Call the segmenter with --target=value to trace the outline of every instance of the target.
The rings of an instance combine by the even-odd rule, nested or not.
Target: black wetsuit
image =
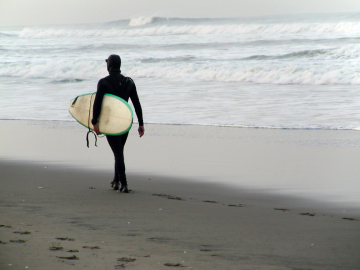
[[[138,118],[139,126],[143,126],[142,108],[137,93],[135,84],[132,79],[128,77],[124,77],[120,72],[120,70],[110,71],[110,75],[104,78],[100,79],[97,86],[97,90],[96,97],[94,102],[93,111],[93,115],[92,124],[96,125],[100,114],[103,98],[105,93],[107,93],[118,96],[126,101],[130,98],[134,106],[135,112]],[[115,160],[115,169],[114,182],[120,182],[122,186],[127,185],[125,170],[125,166],[123,150],[128,136],[128,132],[124,134],[119,136],[114,136],[106,135],[109,144],[114,154]]]

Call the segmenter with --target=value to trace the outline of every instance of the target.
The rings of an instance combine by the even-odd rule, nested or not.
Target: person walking
[[[121,65],[121,59],[119,55],[112,54],[105,60],[107,63],[107,68],[109,75],[99,80],[97,86],[97,90],[93,108],[93,116],[91,121],[94,127],[94,131],[98,136],[100,132],[98,125],[98,119],[100,115],[103,98],[105,93],[111,94],[119,97],[127,101],[131,99],[139,123],[138,132],[140,139],[144,134],[145,130],[143,120],[142,109],[137,92],[135,84],[131,78],[123,76],[120,69]],[[129,193],[125,170],[124,151],[124,147],[128,136],[128,132],[124,134],[116,136],[106,135],[109,145],[113,152],[115,161],[115,172],[113,181],[111,183],[111,187],[115,190],[119,190],[120,192]]]

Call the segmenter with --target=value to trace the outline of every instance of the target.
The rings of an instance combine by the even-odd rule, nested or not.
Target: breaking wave
[[[190,66],[178,67],[169,66],[167,67],[153,67],[141,68],[135,67],[128,71],[128,75],[135,77],[156,78],[179,79],[193,79],[210,82],[210,81],[219,82],[241,82],[245,83],[282,85],[286,84],[305,85],[360,85],[360,73],[355,73],[351,70],[347,70],[342,67],[334,69],[330,67],[324,69],[320,72],[315,66],[308,69],[304,69],[296,65],[267,67],[268,66],[250,66],[240,67],[236,69],[230,69],[225,65],[218,67],[204,67],[195,69]]]
[[[352,68],[348,68],[341,65],[306,66],[293,63],[268,65],[260,63],[252,63],[240,65],[220,62],[216,65],[195,65],[192,61],[192,57],[177,57],[170,59],[164,58],[160,59],[146,58],[133,64],[127,68],[125,74],[130,77],[139,78],[182,79],[191,79],[200,81],[215,82],[238,82],[260,84],[271,84],[326,85],[360,85],[360,70],[357,71]],[[60,82],[90,80],[99,79],[105,75],[104,65],[103,61],[78,60],[61,59],[42,62],[24,63],[12,64],[14,63],[2,63],[0,67],[0,77],[15,77],[30,78],[34,79],[38,78],[47,79],[53,82]]]
[[[103,27],[87,29],[81,28],[38,28],[26,27],[19,32],[20,37],[40,38],[49,37],[108,37],[131,36],[143,36],[147,35],[151,36],[162,35],[207,35],[214,34],[237,35],[245,34],[260,35],[266,34],[270,35],[279,34],[314,34],[319,35],[323,34],[342,33],[345,35],[352,35],[356,36],[360,31],[360,22],[318,23],[294,23],[290,24],[286,23],[262,24],[204,24],[194,25],[190,24],[178,25],[172,25],[162,24],[154,26],[147,26],[152,22],[153,18],[138,18],[130,20],[129,24],[130,28],[116,27]]]
[[[130,20],[129,25],[130,26],[140,26],[152,23],[153,19],[153,17],[137,17],[139,18],[134,18]]]

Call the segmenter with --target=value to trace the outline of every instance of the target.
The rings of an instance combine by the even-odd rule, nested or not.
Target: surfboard
[[[109,94],[105,94],[103,99],[101,111],[98,122],[100,133],[107,135],[121,135],[129,131],[131,128],[133,120],[133,112],[129,104],[123,99],[114,95]],[[69,111],[73,118],[79,123],[84,126],[93,130],[93,126],[91,122],[92,117],[93,113],[93,106],[96,94],[94,93],[89,93],[80,95],[70,101],[70,106]]]

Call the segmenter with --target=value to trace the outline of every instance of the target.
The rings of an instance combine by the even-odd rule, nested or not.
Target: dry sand
[[[325,132],[222,128],[206,127],[147,125],[145,138],[138,139],[133,131],[126,147],[126,158],[131,194],[122,194],[111,190],[109,184],[112,178],[112,156],[104,138],[99,141],[99,147],[86,148],[84,138],[86,130],[75,123],[29,121],[0,121],[3,130],[9,131],[2,135],[0,149],[0,269],[170,269],[174,268],[191,269],[360,269],[360,218],[358,205],[350,201],[330,203],[308,196],[280,195],[264,183],[264,175],[277,186],[282,184],[275,180],[295,175],[296,180],[315,172],[306,163],[306,156],[310,165],[318,160],[319,178],[325,178],[342,171],[331,166],[328,173],[326,167],[340,161],[347,164],[345,178],[355,178],[359,169],[354,160],[358,146],[354,132]],[[236,186],[231,182],[237,177],[255,181],[254,188]],[[295,151],[305,170],[296,170],[290,155],[282,156]],[[273,167],[283,163],[287,166],[287,170]],[[328,180],[336,182],[337,174]],[[341,157],[350,156],[345,163]],[[338,156],[334,159],[330,159],[330,154]],[[276,151],[270,158],[266,155]],[[262,151],[263,155],[254,155]]]

